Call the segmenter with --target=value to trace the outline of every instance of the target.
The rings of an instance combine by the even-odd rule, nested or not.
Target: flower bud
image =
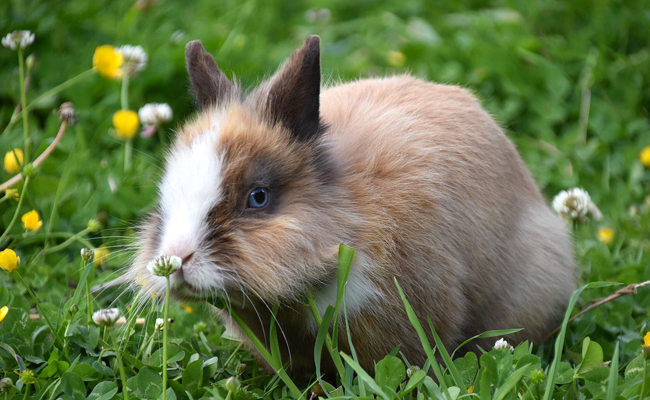
[[[0,392],[8,392],[13,386],[13,382],[11,378],[7,377],[0,379]]]
[[[98,220],[96,219],[92,219],[88,221],[87,227],[91,233],[95,233],[96,232],[100,229],[100,225]]]
[[[165,255],[157,258],[147,264],[147,270],[154,275],[159,276],[166,277],[170,275],[176,271],[181,268],[182,262],[181,258],[177,256],[165,256]]]
[[[28,71],[31,71],[35,65],[36,59],[36,58],[34,54],[30,54],[26,59],[26,66]]]
[[[208,327],[206,323],[204,322],[197,322],[193,327],[193,332],[198,335],[198,334],[203,333],[207,333],[208,329]]]
[[[110,308],[108,309],[102,309],[97,311],[93,313],[92,318],[96,325],[111,327],[115,325],[120,316],[120,312],[118,308]]]
[[[75,304],[74,304],[70,307],[69,312],[71,315],[75,315],[78,311],[79,309],[77,305]]]
[[[534,384],[540,385],[545,381],[546,377],[546,376],[543,370],[539,369],[532,371],[530,375],[531,382],[536,383]]]
[[[14,188],[10,188],[5,190],[5,194],[7,197],[16,201],[18,201],[20,197],[20,193],[18,189]]]
[[[32,163],[30,163],[26,165],[23,170],[23,176],[26,177],[30,176],[34,173],[35,169]]]
[[[241,382],[235,377],[231,377],[226,380],[226,384],[225,385],[228,391],[234,392],[235,391],[239,389],[241,385]]]
[[[89,264],[93,260],[94,256],[94,252],[92,249],[86,248],[82,248],[81,251],[81,257],[84,264],[85,265]]]
[[[20,375],[20,379],[22,380],[24,384],[29,385],[34,384],[35,382],[35,375],[33,371],[29,369],[25,369]]]
[[[155,332],[162,332],[164,328],[164,319],[162,318],[157,318],[155,322],[155,326],[154,328]]]
[[[247,366],[245,363],[241,363],[237,365],[236,369],[236,373],[237,377],[239,377],[244,373]]]

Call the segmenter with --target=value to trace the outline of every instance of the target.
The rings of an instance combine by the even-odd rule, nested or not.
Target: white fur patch
[[[160,189],[161,195],[162,233],[158,255],[175,255],[183,257],[197,251],[195,263],[202,263],[199,248],[208,229],[206,224],[208,212],[222,199],[222,166],[225,155],[216,148],[220,131],[219,126],[212,126],[208,131],[196,136],[189,145],[179,141],[170,154],[165,173]],[[199,279],[188,279],[188,282],[201,288],[213,288],[223,280],[217,277],[205,281],[206,275]]]
[[[379,303],[384,296],[369,278],[375,266],[370,259],[358,251],[354,263],[351,269],[346,288],[345,299],[345,303],[347,314],[351,317],[359,315],[362,310],[367,311],[372,310],[374,305],[379,305]],[[323,315],[329,305],[335,306],[336,302],[337,285],[335,280],[323,290],[317,294],[315,300],[316,306],[320,314]],[[343,312],[341,308],[341,316]]]

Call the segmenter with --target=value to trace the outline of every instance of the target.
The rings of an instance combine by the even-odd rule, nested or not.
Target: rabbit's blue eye
[[[264,188],[254,188],[250,193],[248,197],[247,208],[252,209],[260,209],[264,208],[268,205],[269,201],[269,193],[268,189]]]

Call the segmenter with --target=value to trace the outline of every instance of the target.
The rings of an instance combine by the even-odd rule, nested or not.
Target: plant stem
[[[121,351],[115,338],[113,338],[114,348],[115,346],[116,357],[118,362],[118,366],[120,374],[120,378],[122,382],[122,391],[124,400],[128,400],[128,392],[126,383],[127,381],[124,367],[121,355]]]
[[[20,87],[21,103],[23,124],[24,142],[24,160],[23,165],[27,165],[29,163],[30,155],[29,131],[28,122],[28,115],[26,95],[25,76],[25,63],[23,55],[23,49],[19,47],[18,54],[19,60],[20,82]]]
[[[41,101],[58,93],[59,92],[64,90],[80,81],[82,79],[92,74],[94,71],[92,68],[64,82],[40,95],[25,108],[21,107],[21,109],[25,109],[29,111],[33,110]],[[12,115],[8,124],[3,131],[3,135],[11,129],[18,119],[18,115],[15,111]]]
[[[31,385],[25,385],[25,393],[23,399],[23,400],[27,400],[29,392],[30,386]]]
[[[121,107],[124,111],[129,109],[128,94],[129,76],[125,74],[122,79],[121,96]],[[132,153],[132,139],[127,139],[125,144],[124,167],[125,172],[130,169]]]
[[[332,359],[338,371],[340,377],[343,378],[345,375],[345,367],[343,364],[337,348],[334,347],[331,336],[328,332],[325,339],[325,344]],[[309,308],[316,323],[319,328],[322,323],[322,318],[317,309],[313,296],[309,295],[307,299]]]
[[[31,177],[27,177],[23,186],[20,196],[19,200],[18,205],[10,222],[5,231],[0,238],[0,244],[3,243],[16,221],[22,205],[30,178]]]
[[[23,285],[36,304],[36,306],[40,314],[44,319],[49,327],[53,335],[55,340],[62,346],[64,345],[57,333],[47,314],[43,312],[40,306],[38,299],[30,288],[16,269],[13,273]]]
[[[46,255],[47,254],[55,252],[62,250],[66,248],[73,243],[90,232],[90,228],[86,228],[84,229],[58,245],[49,248],[45,250]]]
[[[166,276],[166,294],[164,304],[164,309],[163,316],[164,320],[163,329],[163,353],[162,368],[163,378],[162,399],[166,400],[167,378],[167,370],[168,348],[168,328],[169,324],[168,317],[169,302],[170,292],[170,280],[169,276]]]

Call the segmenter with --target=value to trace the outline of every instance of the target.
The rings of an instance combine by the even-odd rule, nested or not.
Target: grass
[[[639,160],[640,151],[650,144],[649,104],[650,56],[648,6],[644,1],[523,2],[514,0],[449,2],[433,5],[423,0],[371,2],[318,1],[162,1],[154,5],[122,1],[66,2],[9,0],[0,4],[0,35],[27,28],[37,35],[34,44],[24,50],[24,57],[0,47],[0,153],[26,148],[30,162],[47,149],[60,127],[59,116],[51,112],[67,101],[74,103],[76,124],[68,128],[53,152],[19,185],[20,203],[8,198],[0,203],[1,250],[11,247],[22,260],[18,271],[0,274],[0,306],[8,305],[8,313],[0,323],[0,378],[11,378],[13,386],[0,393],[0,398],[70,399],[159,398],[162,394],[163,353],[167,352],[167,398],[294,398],[315,393],[336,398],[639,399],[648,396],[648,365],[641,349],[650,314],[650,289],[645,287],[607,302],[570,322],[568,318],[621,287],[596,282],[640,283],[650,277],[650,172]],[[314,319],[322,321],[314,360],[329,356],[337,360],[338,378],[327,382],[319,376],[299,377],[288,375],[273,346],[266,350],[278,374],[268,374],[201,304],[170,304],[169,344],[155,328],[155,317],[162,317],[162,307],[130,308],[136,295],[109,288],[90,297],[88,288],[117,277],[129,262],[135,225],[154,204],[164,154],[177,126],[193,112],[184,64],[184,44],[199,38],[229,76],[236,74],[246,88],[255,85],[301,44],[307,34],[321,35],[325,81],[409,72],[429,80],[460,85],[472,89],[516,144],[549,202],[558,191],[576,186],[586,189],[603,214],[602,221],[592,219],[573,227],[582,290],[575,293],[560,332],[545,345],[534,347],[522,342],[513,351],[492,349],[455,358],[441,348],[429,326],[415,325],[429,359],[427,365],[410,365],[396,353],[378,362],[374,371],[363,371],[352,354],[341,353],[333,324],[345,324],[345,301],[340,294],[334,307]],[[101,44],[141,45],[149,56],[147,67],[125,85],[89,72],[94,49]],[[174,111],[174,120],[163,125],[152,139],[135,138],[127,145],[111,131],[113,113],[128,104],[134,110],[149,102],[167,102]],[[104,330],[89,321],[93,311],[110,306],[118,307],[131,323]],[[17,218],[34,208],[44,223],[35,232],[25,231]],[[79,252],[82,247],[108,250],[105,262],[81,263]],[[599,229],[607,227],[615,232],[610,242],[599,241]],[[0,183],[14,176],[2,170]],[[14,113],[19,103],[28,112]],[[29,77],[23,91],[21,76]],[[342,271],[339,288],[346,284]]]

